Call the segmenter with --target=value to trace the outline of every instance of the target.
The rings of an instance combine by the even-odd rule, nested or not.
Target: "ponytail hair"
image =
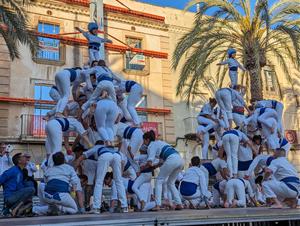
[[[144,132],[143,139],[148,139],[151,141],[149,142],[155,141],[156,137],[155,132],[152,130],[149,131],[145,133]]]

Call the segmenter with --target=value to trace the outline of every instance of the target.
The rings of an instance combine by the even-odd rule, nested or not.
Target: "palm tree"
[[[225,59],[227,48],[235,48],[239,54],[237,57],[245,66],[248,72],[250,81],[250,92],[252,98],[263,98],[262,88],[261,69],[267,65],[279,65],[283,70],[287,79],[293,88],[293,84],[292,73],[290,69],[290,64],[298,70],[300,65],[300,7],[299,0],[277,0],[274,4],[269,5],[267,0],[256,0],[255,5],[252,5],[253,1],[249,0],[191,0],[186,7],[187,9],[196,4],[200,4],[200,11],[196,14],[194,24],[192,30],[181,38],[173,54],[173,68],[176,70],[184,54],[188,56],[180,72],[180,76],[177,87],[177,95],[182,95],[188,102],[199,92],[201,81],[206,80],[205,74],[208,70],[209,66]],[[228,69],[224,67],[219,67],[214,78],[219,88],[221,86]],[[213,11],[212,15],[208,17],[207,13]],[[277,79],[278,86],[280,89],[278,78]]]
[[[19,46],[20,43],[29,46],[30,50],[31,50],[32,54],[37,50],[38,46],[37,38],[30,32],[29,25],[26,12],[24,7],[30,3],[30,0],[22,0],[24,1],[16,0],[0,0],[1,4],[0,5],[0,33],[4,39],[9,50],[10,58],[13,60],[20,57]]]

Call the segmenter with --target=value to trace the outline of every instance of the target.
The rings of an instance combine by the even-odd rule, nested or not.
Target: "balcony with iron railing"
[[[20,137],[21,141],[26,142],[34,142],[38,143],[40,142],[44,142],[46,137],[45,127],[47,123],[48,122],[44,120],[42,115],[38,115],[22,114],[21,117],[21,132]],[[142,130],[145,132],[153,129],[156,134],[156,136],[162,138],[163,134],[163,124],[159,122],[143,122],[142,125]],[[70,132],[68,137],[71,137],[71,141],[75,138],[77,134],[74,132]]]

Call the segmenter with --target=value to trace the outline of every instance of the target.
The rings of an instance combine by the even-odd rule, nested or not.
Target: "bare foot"
[[[272,209],[281,209],[284,207],[280,204],[274,204],[269,207]]]
[[[152,211],[160,211],[160,206],[157,205],[157,206],[152,209]]]
[[[232,208],[236,208],[237,206],[237,200],[234,199],[231,206]]]
[[[224,203],[224,208],[229,208],[229,203],[227,202]]]
[[[180,204],[176,204],[178,205],[175,205],[175,210],[182,210],[183,208],[184,207]]]

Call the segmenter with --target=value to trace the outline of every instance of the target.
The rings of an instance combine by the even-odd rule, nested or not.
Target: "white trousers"
[[[89,59],[90,65],[93,61],[97,60],[95,61],[99,61],[101,59],[100,57],[99,50],[93,49],[89,49]]]
[[[128,112],[127,105],[127,98],[125,98],[120,102],[118,102],[118,105],[121,110],[122,110],[123,116],[128,121],[132,121],[132,119],[130,113]]]
[[[107,141],[113,141],[115,136],[114,129],[114,125],[118,116],[119,112],[118,106],[117,105],[114,101],[107,99],[103,99],[98,101],[95,113],[95,120],[98,133],[102,140]]]
[[[279,181],[275,179],[271,179],[271,180],[264,181],[262,184],[263,190],[264,195],[265,193],[266,198],[277,198],[282,200],[286,198],[297,198],[297,192],[296,192],[291,189],[283,182]]]
[[[45,127],[46,137],[47,135],[46,139],[45,146],[47,154],[49,155],[53,153],[60,152],[62,149],[62,137],[63,135],[61,126],[57,120],[49,120]]]
[[[132,86],[128,96],[127,103],[127,108],[130,115],[135,125],[136,123],[136,125],[140,124],[140,119],[137,113],[135,108],[137,104],[141,99],[143,94],[143,90],[142,86],[136,83]]]
[[[82,170],[83,168],[83,174],[87,176],[88,178],[87,184],[90,185],[94,185],[96,172],[97,168],[97,161],[89,159],[87,159],[83,161]]]
[[[149,172],[147,173],[142,173],[136,178],[132,187],[132,189],[137,196],[140,202],[141,201],[147,202],[147,200],[145,198],[145,192],[149,192],[144,190],[143,189],[142,185],[151,182],[152,174],[153,173]]]
[[[131,181],[132,179],[132,181],[136,179],[137,177],[137,175],[135,170],[132,166],[128,166],[130,167],[125,171],[123,173],[123,177],[130,178]]]
[[[227,200],[230,205],[231,205],[236,195],[237,199],[237,206],[240,207],[246,207],[246,200],[245,187],[243,183],[243,182],[238,179],[232,179],[227,182],[225,191],[227,195]]]
[[[93,208],[99,209],[101,207],[102,197],[102,193],[104,178],[108,170],[109,166],[111,166],[113,171],[113,178],[116,184],[117,192],[122,207],[127,207],[127,202],[125,188],[122,180],[121,165],[121,156],[117,153],[105,153],[101,155],[100,155],[97,162],[97,169],[96,178],[93,197]]]
[[[63,71],[59,71],[55,76],[55,83],[59,93],[60,97],[56,105],[56,112],[63,113],[64,110],[68,102],[70,95],[70,88],[71,84],[70,79],[70,72],[66,70],[61,70]]]
[[[197,129],[197,133],[203,133],[203,137],[201,149],[201,153],[198,154],[202,156],[202,159],[208,159],[208,155],[209,141],[209,133],[204,126],[200,125],[199,125]]]
[[[284,129],[282,124],[283,112],[284,107],[282,103],[278,102],[277,102],[275,110],[276,110],[278,117],[278,130],[282,133],[280,134],[284,134]]]
[[[229,70],[229,75],[231,83],[231,87],[236,86],[238,81],[238,71],[233,71]]]
[[[232,120],[233,119],[232,112],[232,98],[230,90],[225,89],[221,89],[216,92],[216,99],[218,104],[221,109],[221,110],[225,111],[227,116],[228,120]]]
[[[241,127],[243,122],[244,122],[245,118],[245,115],[243,115],[236,113],[232,113],[233,117],[233,121],[235,122],[236,126],[237,126]]]
[[[140,129],[136,129],[133,133],[128,145],[129,146],[131,147],[131,153],[135,156],[138,152],[143,143],[143,134],[144,134],[142,130]]]
[[[227,134],[223,136],[222,140],[223,144],[227,157],[227,163],[229,172],[231,177],[234,175],[232,174],[237,174],[238,170],[238,157],[239,141],[239,137],[233,134]]]
[[[180,155],[178,154],[171,154],[166,160],[160,168],[160,171],[157,177],[155,185],[155,190],[156,204],[161,207],[162,187],[163,183],[167,178],[167,183],[168,189],[171,193],[173,199],[176,204],[182,204],[180,197],[179,191],[177,189],[175,185],[175,183],[177,176],[182,169],[184,164],[182,159]]]
[[[261,123],[262,128],[261,129],[262,134],[267,140],[268,148],[274,150],[280,146],[279,142],[279,138],[277,134],[277,121],[273,118],[268,118],[264,120],[264,123]],[[272,134],[270,128],[273,128],[274,130],[274,132]]]
[[[198,116],[197,119],[199,125],[206,124],[208,125],[206,126],[202,126],[204,127],[204,131],[207,132],[211,129],[215,127],[216,125],[216,123],[210,119],[207,118],[202,116]]]
[[[82,110],[84,111],[93,103],[95,103],[100,96],[104,90],[108,92],[109,97],[116,103],[116,95],[114,87],[112,82],[111,81],[103,80],[97,84],[97,86],[90,97],[88,101],[81,106]]]
[[[49,96],[56,102],[58,102],[61,97],[58,91],[59,90],[57,90],[53,88],[51,88],[49,92]]]

